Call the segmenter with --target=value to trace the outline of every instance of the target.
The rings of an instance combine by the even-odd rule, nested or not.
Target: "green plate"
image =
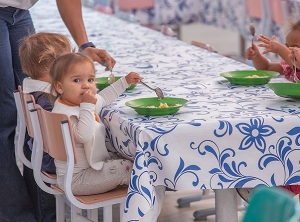
[[[110,85],[108,82],[108,77],[99,77],[101,78],[96,78],[96,84],[98,89],[101,90],[102,90]],[[134,88],[135,88],[136,84],[133,84],[126,89],[126,90],[130,90]],[[117,80],[123,77],[121,76],[115,76],[116,81]]]
[[[183,106],[189,101],[187,100],[182,98],[170,97],[164,97],[166,98],[160,100],[156,97],[153,97],[149,98],[142,98],[129,101],[125,103],[125,105],[132,108],[138,113],[142,115],[155,116],[167,115],[175,113]],[[160,106],[160,103],[165,103],[170,107],[166,108],[147,108],[147,106],[153,106],[157,107]],[[182,105],[171,106],[174,104],[180,104]]]
[[[274,83],[269,83],[268,86],[273,90],[275,94],[282,97],[291,98],[300,99],[300,84],[298,83],[289,82],[285,82],[279,83],[281,82],[278,82]]]
[[[220,74],[220,75],[227,79],[231,84],[242,85],[258,85],[267,84],[270,80],[271,78],[279,75],[279,73],[274,71],[260,70],[238,70],[240,71],[236,71],[224,72]],[[249,78],[249,76],[254,76],[253,78]]]

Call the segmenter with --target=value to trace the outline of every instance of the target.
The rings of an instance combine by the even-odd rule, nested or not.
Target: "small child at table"
[[[57,58],[54,62],[49,73],[52,79],[52,87],[56,90],[58,97],[54,104],[53,112],[62,113],[69,115],[71,120],[78,160],[74,168],[74,172],[72,184],[72,190],[75,195],[88,195],[106,192],[124,184],[129,185],[132,167],[132,162],[124,159],[118,159],[109,153],[105,145],[105,126],[101,121],[97,114],[101,111],[102,107],[110,104],[132,84],[138,83],[142,78],[137,73],[131,72],[106,88],[96,94],[95,69],[93,61],[88,57],[80,53],[70,53]],[[55,160],[57,172],[57,181],[60,188],[64,189],[64,176],[66,169],[66,162]]]
[[[22,69],[29,77],[25,78],[23,82],[23,92],[32,94],[37,104],[38,104],[46,110],[51,111],[53,106],[50,100],[55,100],[56,95],[55,91],[51,91],[51,79],[49,75],[50,67],[57,56],[71,52],[72,48],[69,39],[63,35],[54,33],[39,32],[41,33],[32,34],[23,39],[20,44],[19,51],[19,55]],[[52,195],[47,193],[39,188],[34,179],[32,170],[24,166],[23,171],[23,176],[32,201],[34,206],[35,216],[38,221],[56,221],[55,197]],[[42,168],[41,170],[50,174],[56,174],[56,170],[53,158],[46,153],[43,153]],[[31,151],[33,144],[33,138],[31,138],[27,135],[25,142],[29,145],[24,147],[24,153],[29,160],[31,156]]]
[[[285,45],[282,44],[275,40],[275,35],[270,39],[263,35],[261,35],[257,40],[263,43],[257,45],[253,44],[252,47],[247,48],[245,55],[248,60],[252,60],[254,67],[258,70],[267,70],[279,72],[280,74],[285,76],[286,79],[292,82],[295,81],[293,77],[294,73],[293,60],[289,56],[290,52],[289,47],[300,47],[300,19],[297,23],[292,23],[289,31],[286,36],[286,41]],[[278,54],[281,58],[281,62],[269,62],[263,55],[269,53],[267,52],[272,52]],[[261,54],[257,46],[266,48]],[[300,72],[297,68],[297,76],[300,80]]]

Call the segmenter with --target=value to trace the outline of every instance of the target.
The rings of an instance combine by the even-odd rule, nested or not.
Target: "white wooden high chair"
[[[120,187],[105,193],[93,195],[79,196],[75,196],[72,192],[71,188],[74,166],[76,164],[77,160],[75,145],[72,132],[70,119],[68,115],[46,111],[38,105],[35,105],[35,109],[31,110],[30,114],[33,125],[34,132],[36,136],[35,139],[39,147],[43,147],[45,152],[48,152],[50,156],[58,160],[67,162],[66,170],[64,182],[64,191],[57,186],[52,185],[52,187],[65,196],[69,200],[71,207],[71,222],[91,221],[98,222],[98,208],[103,207],[103,222],[112,222],[112,204],[120,204],[120,219],[124,210],[124,205],[127,193],[128,187]],[[82,210],[87,209],[87,219],[82,214]]]

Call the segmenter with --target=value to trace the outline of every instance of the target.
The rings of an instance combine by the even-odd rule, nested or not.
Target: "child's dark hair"
[[[290,21],[289,24],[289,30],[291,31],[295,30],[300,29],[300,20],[296,21],[298,22],[294,22]]]
[[[29,36],[22,39],[20,43],[19,52],[20,59],[23,72],[24,72],[28,75],[33,79],[37,79],[43,77],[48,74],[50,67],[55,59],[59,56],[73,51],[69,39],[65,36],[60,34],[54,33],[40,32],[38,33],[29,35]]]
[[[50,69],[49,76],[50,74],[51,80],[52,90],[56,90],[54,86],[55,82],[61,82],[64,78],[67,73],[76,65],[84,63],[89,63],[93,68],[95,74],[95,68],[93,60],[89,57],[85,55],[82,53],[69,53],[61,56],[56,59],[55,60],[52,65]]]

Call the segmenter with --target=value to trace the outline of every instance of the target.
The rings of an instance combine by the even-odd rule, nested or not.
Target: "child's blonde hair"
[[[60,34],[54,33],[40,32],[35,34],[32,34],[22,39],[19,49],[19,53],[22,69],[27,75],[33,79],[38,79],[45,76],[49,74],[50,67],[56,58],[64,54],[69,53],[73,51],[71,44],[69,40],[66,36]]]
[[[49,76],[50,74],[52,89],[56,90],[55,89],[54,84],[57,82],[62,82],[67,73],[76,65],[86,63],[90,64],[94,71],[94,73],[96,72],[93,60],[89,57],[83,54],[78,52],[79,53],[71,53],[65,54],[57,58],[53,63],[50,69]]]

